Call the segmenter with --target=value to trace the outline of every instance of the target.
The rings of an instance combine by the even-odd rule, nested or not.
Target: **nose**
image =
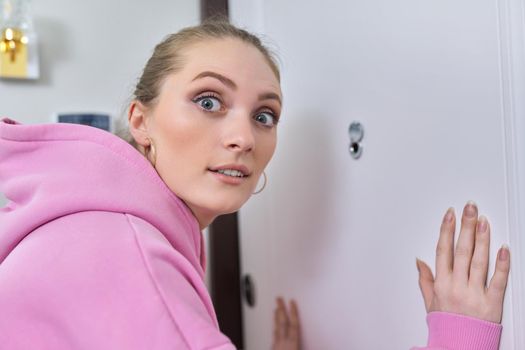
[[[223,144],[228,149],[235,152],[248,152],[252,151],[255,145],[255,137],[251,118],[244,113],[234,116],[225,124]]]

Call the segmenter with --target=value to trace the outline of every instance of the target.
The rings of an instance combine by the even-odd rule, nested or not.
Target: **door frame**
[[[525,334],[519,330],[525,329],[525,299],[520,296],[525,295],[525,260],[524,256],[525,252],[525,192],[525,51],[525,0],[499,0],[497,6],[499,17],[500,57],[502,77],[501,84],[501,91],[504,139],[505,140],[507,189],[507,221],[509,232],[509,243],[512,254],[511,286],[514,329],[514,345],[516,349],[525,349]]]

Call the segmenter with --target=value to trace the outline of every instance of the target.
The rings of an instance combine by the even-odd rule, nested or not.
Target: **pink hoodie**
[[[219,330],[211,301],[203,281],[205,263],[202,237],[196,220],[186,205],[170,191],[147,160],[128,144],[112,134],[90,127],[70,124],[24,125],[5,119],[0,122],[0,190],[10,201],[0,211],[0,349],[7,349],[163,349],[233,350],[234,346]],[[442,313],[432,313],[428,315],[429,333],[429,347],[423,349],[494,350],[498,348],[501,326],[461,316]]]
[[[228,338],[220,333],[211,301],[203,280],[205,263],[202,237],[196,220],[188,208],[167,188],[148,161],[126,142],[111,134],[94,128],[74,124],[20,125],[5,119],[0,125],[0,190],[10,201],[0,212],[0,349],[225,349],[234,349]]]

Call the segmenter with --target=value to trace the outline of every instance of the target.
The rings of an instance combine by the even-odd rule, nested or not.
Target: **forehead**
[[[198,42],[187,47],[182,53],[185,62],[183,68],[179,73],[191,79],[203,71],[212,71],[226,76],[234,81],[237,85],[247,87],[255,84],[266,89],[271,89],[280,94],[280,84],[269,64],[265,56],[255,47],[238,39],[228,39],[210,39]]]

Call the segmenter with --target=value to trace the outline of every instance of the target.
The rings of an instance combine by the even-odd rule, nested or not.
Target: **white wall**
[[[9,117],[23,123],[37,123],[48,122],[55,112],[104,112],[116,117],[121,113],[133,89],[134,84],[154,47],[165,35],[177,31],[185,26],[198,24],[200,15],[199,1],[193,0],[152,0],[147,2],[135,0],[128,1],[102,0],[79,1],[53,0],[40,1],[33,0],[33,16],[36,33],[39,37],[41,78],[37,81],[16,81],[0,80],[0,117]],[[5,200],[0,193],[0,205],[5,204]]]

